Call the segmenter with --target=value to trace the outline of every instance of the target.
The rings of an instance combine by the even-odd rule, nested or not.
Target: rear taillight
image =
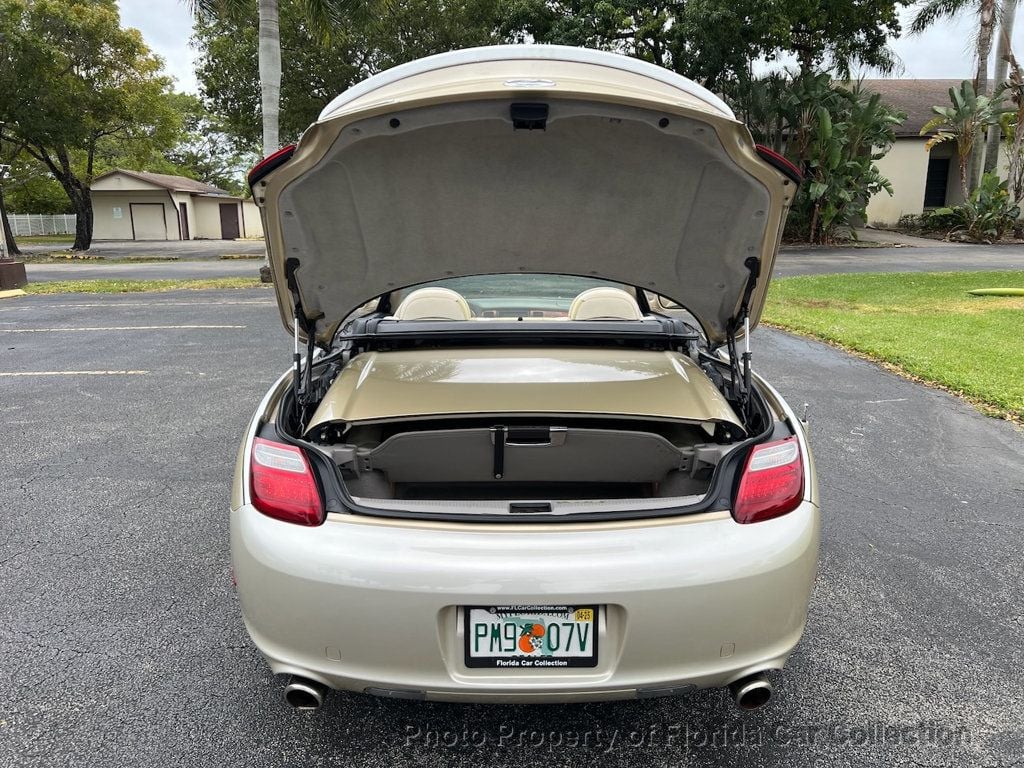
[[[259,181],[268,174],[288,161],[292,156],[296,149],[296,145],[292,144],[284,147],[264,158],[255,165],[249,172],[247,176],[248,181],[251,188]]]
[[[304,454],[296,447],[255,437],[251,458],[251,481],[252,501],[257,510],[271,517],[297,524],[311,526],[319,525],[323,519],[323,509],[318,489],[309,464]]]
[[[778,517],[794,510],[801,502],[803,495],[803,466],[799,444],[794,436],[783,440],[755,446],[748,456],[740,482],[732,517],[739,523],[753,523]]]

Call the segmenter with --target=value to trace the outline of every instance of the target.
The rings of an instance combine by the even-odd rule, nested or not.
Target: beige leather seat
[[[393,314],[396,320],[450,320],[454,321],[469,320],[471,316],[471,311],[465,299],[458,292],[442,287],[427,287],[412,291],[400,304]]]
[[[643,316],[635,298],[624,290],[612,287],[596,287],[584,291],[575,297],[571,305],[568,314],[569,320],[595,320],[599,319],[618,320],[641,320]]]

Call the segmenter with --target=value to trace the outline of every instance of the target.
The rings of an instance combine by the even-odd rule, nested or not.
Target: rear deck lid
[[[678,353],[622,349],[610,355],[607,350],[590,348],[498,349],[408,350],[364,353],[352,359],[332,385],[307,426],[307,433],[329,423],[357,424],[409,418],[424,419],[453,416],[578,414],[662,419],[696,423],[722,423],[740,425],[739,419],[721,394],[692,360]]]

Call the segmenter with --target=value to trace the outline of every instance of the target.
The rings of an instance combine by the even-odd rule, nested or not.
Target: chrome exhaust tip
[[[321,707],[328,692],[327,686],[314,680],[292,675],[285,687],[285,698],[288,704],[299,710],[316,710]]]
[[[730,694],[739,708],[748,711],[759,709],[769,702],[774,691],[770,682],[763,672],[757,672],[734,682],[729,685]]]

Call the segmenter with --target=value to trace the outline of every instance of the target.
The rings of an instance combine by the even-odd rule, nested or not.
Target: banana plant
[[[970,81],[963,81],[959,88],[949,88],[950,105],[933,106],[934,117],[921,128],[920,135],[932,134],[925,145],[926,152],[942,142],[953,141],[956,145],[960,181],[964,199],[968,199],[970,190],[969,165],[976,143],[987,128],[998,123],[1002,115],[1012,111],[1004,105],[1005,87],[1001,86],[990,96],[978,95]]]
[[[850,225],[862,216],[868,197],[880,191],[893,192],[890,183],[879,171],[875,163],[895,141],[895,128],[906,116],[882,103],[880,96],[866,91],[856,84],[847,88],[832,82],[828,75],[807,73],[794,76],[777,108],[784,118],[785,154],[804,169],[806,180],[799,193],[790,218],[789,233],[811,242],[826,243],[834,239],[839,228]]]

